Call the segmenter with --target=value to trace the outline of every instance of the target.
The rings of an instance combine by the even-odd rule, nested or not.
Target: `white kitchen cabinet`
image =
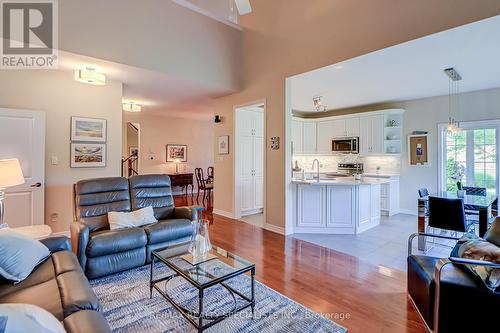
[[[345,132],[347,137],[359,137],[360,129],[360,122],[358,117],[354,118],[349,118],[345,119]]]
[[[399,213],[400,207],[400,197],[399,192],[400,194],[399,185],[400,187],[399,177],[390,177],[390,183],[382,184],[381,193],[381,209],[383,215],[392,216]]]
[[[330,228],[335,228],[337,233],[353,234],[355,226],[354,222],[355,214],[353,210],[353,205],[355,193],[355,187],[349,186],[326,186],[327,213],[326,220],[326,226]]]
[[[299,186],[297,193],[297,226],[302,227],[324,227],[325,223],[325,186]]]
[[[359,121],[360,135],[360,154],[364,155],[377,154],[384,154],[384,115],[374,115],[370,116],[360,117]]]
[[[263,112],[250,110],[240,110],[238,114],[238,149],[238,160],[240,173],[239,182],[241,189],[241,200],[240,207],[242,215],[254,214],[262,211],[263,205],[263,195],[264,191],[263,187],[264,173],[264,125]]]
[[[303,151],[303,122],[299,120],[292,120],[291,137],[292,138],[293,150],[295,154],[301,154]]]
[[[308,154],[312,154],[316,153],[317,149],[317,122],[315,121],[304,121],[303,124],[303,136],[302,140],[303,146],[303,153]]]
[[[317,153],[332,153],[332,143],[334,123],[333,121],[319,121],[317,125]]]

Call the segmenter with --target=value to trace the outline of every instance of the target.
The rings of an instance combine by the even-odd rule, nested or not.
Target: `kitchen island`
[[[294,214],[294,233],[352,234],[358,234],[379,225],[381,213],[381,184],[389,183],[390,179],[365,177],[358,181],[353,177],[342,177],[334,179],[306,180],[293,180],[295,209]]]

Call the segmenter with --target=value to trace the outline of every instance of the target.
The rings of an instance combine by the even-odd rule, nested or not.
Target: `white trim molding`
[[[214,208],[213,210],[213,214],[214,214],[229,218],[234,219],[234,214],[231,212],[226,211]]]
[[[280,227],[272,224],[266,223],[262,226],[263,229],[276,233],[283,235],[285,235],[285,229],[284,227]]]
[[[244,29],[240,26],[230,21],[219,17],[215,15],[209,11],[198,6],[186,0],[173,0],[171,1],[181,6],[191,10],[200,14],[206,16],[219,22],[229,26],[235,29],[242,31]]]

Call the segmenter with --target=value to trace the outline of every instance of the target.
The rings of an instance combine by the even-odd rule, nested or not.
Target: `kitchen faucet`
[[[318,159],[314,159],[312,165],[312,169],[314,169],[314,166],[317,161],[317,173],[316,177],[312,177],[317,179],[316,180],[319,182],[320,180],[320,163]]]

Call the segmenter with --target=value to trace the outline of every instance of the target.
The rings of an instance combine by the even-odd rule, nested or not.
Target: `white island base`
[[[352,234],[358,234],[379,225],[381,214],[381,184],[388,182],[382,180],[350,181],[346,180],[340,181],[322,181],[318,182],[306,181],[294,181],[294,200],[296,204],[294,229],[293,233]]]

